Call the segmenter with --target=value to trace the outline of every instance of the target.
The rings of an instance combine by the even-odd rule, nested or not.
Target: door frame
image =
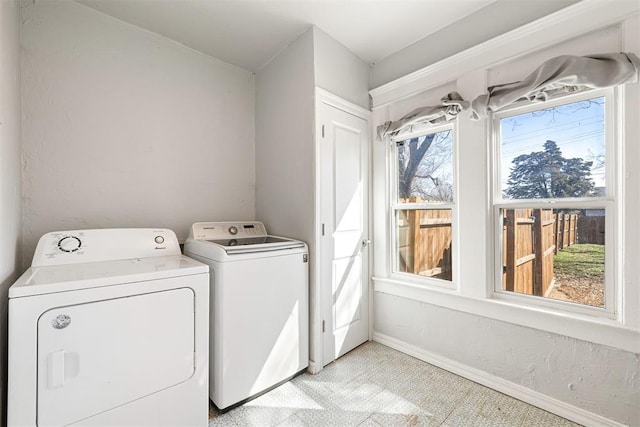
[[[322,124],[319,119],[318,114],[322,105],[328,105],[365,120],[368,128],[370,142],[372,133],[371,124],[371,111],[357,105],[319,87],[316,86],[314,96],[314,124],[313,145],[314,160],[313,165],[314,187],[313,191],[314,209],[313,225],[315,238],[312,244],[314,256],[310,264],[310,289],[309,293],[310,309],[309,329],[310,351],[309,372],[313,374],[320,372],[323,368],[323,344],[322,317],[324,309],[320,284],[320,266],[322,225],[320,219],[321,215],[320,196],[320,142],[322,138]],[[372,197],[372,151],[369,145],[367,152],[367,176],[368,184],[366,190],[369,195],[366,208],[368,234],[371,241],[372,231],[371,211]],[[371,266],[373,250],[370,245],[367,256],[369,274],[366,279],[369,290],[368,306],[369,316],[369,341],[373,335],[373,297],[371,277]]]

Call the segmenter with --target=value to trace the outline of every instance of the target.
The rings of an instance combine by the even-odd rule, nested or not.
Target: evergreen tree
[[[593,162],[578,158],[566,159],[555,141],[547,140],[544,146],[544,150],[521,155],[513,159],[513,163],[507,184],[508,188],[504,192],[505,197],[517,199],[584,197],[594,195],[594,184],[591,178],[591,167]]]

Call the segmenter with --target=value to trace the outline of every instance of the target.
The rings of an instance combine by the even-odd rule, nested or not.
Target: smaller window
[[[395,237],[394,272],[408,274],[451,282],[453,278],[452,234],[453,230],[453,208],[455,191],[453,155],[453,128],[449,126],[439,131],[410,138],[394,143],[394,183],[392,229]]]
[[[613,311],[613,283],[611,279],[612,259],[607,249],[612,247],[610,232],[616,207],[612,180],[608,177],[612,156],[608,149],[611,145],[612,115],[608,106],[610,95],[600,96],[581,94],[572,102],[560,100],[515,109],[495,115],[497,163],[494,172],[494,206],[498,221],[499,249],[497,253],[500,260],[496,291],[540,297],[544,299],[568,302]]]

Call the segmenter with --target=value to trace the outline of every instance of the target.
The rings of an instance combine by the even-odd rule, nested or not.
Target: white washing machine
[[[167,229],[106,229],[47,233],[40,239],[31,266],[9,290],[8,426],[206,426],[208,422],[208,312],[209,292],[208,266],[182,256],[175,234]]]
[[[308,251],[305,242],[268,235],[262,222],[214,222],[193,224],[184,247],[184,254],[211,266],[210,369],[210,398],[218,409],[225,410],[238,405],[290,379],[307,368],[309,352],[308,327]]]

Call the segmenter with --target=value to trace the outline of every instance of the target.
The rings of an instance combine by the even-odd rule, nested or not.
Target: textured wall
[[[520,326],[377,292],[375,296],[375,331],[501,378],[624,424],[638,425],[640,413],[640,355],[555,334]]]
[[[23,9],[23,130],[25,211],[24,216],[24,263],[29,264],[38,238],[47,231],[84,228],[125,227],[165,227],[173,229],[182,240],[194,221],[254,219],[254,76],[249,72],[186,48],[170,40],[130,25],[74,2],[29,2]]]
[[[18,4],[12,0],[1,0],[0,5],[0,183],[0,385],[0,424],[4,424],[6,411],[7,311],[7,291],[21,271],[20,266],[21,214],[21,109],[20,86],[20,17]]]

